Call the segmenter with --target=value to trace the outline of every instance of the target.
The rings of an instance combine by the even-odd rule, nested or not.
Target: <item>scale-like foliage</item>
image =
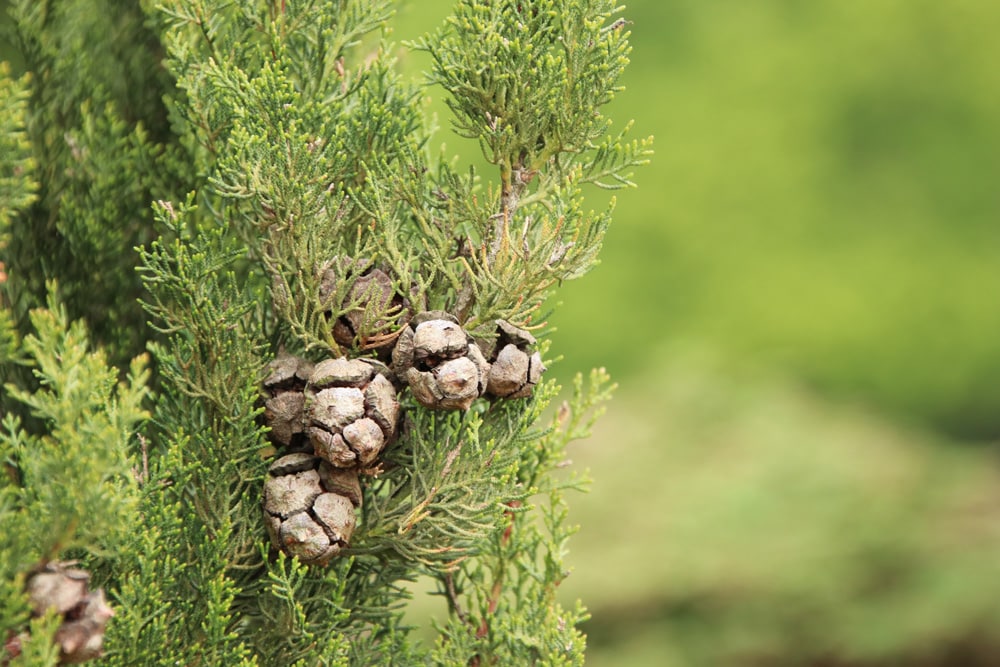
[[[611,18],[622,9],[609,0],[537,0],[533,2],[491,2],[484,0],[461,0],[441,31],[417,43],[435,59],[432,80],[447,89],[457,132],[478,141],[487,161],[498,167],[498,178],[476,206],[459,179],[446,171],[437,184],[446,219],[455,210],[468,240],[467,252],[460,259],[464,269],[457,307],[475,326],[499,317],[527,323],[558,282],[577,277],[594,265],[612,212],[583,212],[579,185],[590,182],[608,188],[630,185],[629,170],[647,160],[650,140],[626,142],[623,133],[613,138],[607,135],[611,123],[599,111],[620,88],[618,79],[628,60],[627,21]],[[423,214],[428,220],[436,217],[433,209]]]
[[[85,319],[96,341],[105,347],[113,364],[122,365],[144,349],[146,337],[143,314],[136,301],[140,293],[133,247],[153,239],[148,206],[153,197],[172,196],[179,184],[164,160],[164,142],[170,132],[161,98],[169,83],[157,63],[156,38],[145,26],[142,13],[133,3],[116,0],[57,2],[21,0],[11,3],[16,39],[30,72],[30,96],[25,123],[37,166],[38,197],[34,205],[11,221],[10,243],[3,256],[9,272],[11,303],[20,330],[28,330],[27,311],[45,304],[47,280],[58,279],[70,316]]]
[[[132,361],[126,382],[118,382],[118,370],[108,365],[103,352],[91,350],[89,336],[82,321],[70,322],[65,308],[57,299],[55,285],[50,285],[48,307],[30,313],[34,331],[23,339],[24,360],[39,383],[33,392],[9,385],[4,391],[27,407],[40,429],[27,428],[18,416],[8,413],[0,426],[0,530],[4,537],[0,550],[0,629],[6,631],[25,626],[28,618],[28,601],[22,594],[25,581],[32,568],[67,553],[85,558],[98,567],[116,558],[132,532],[138,528],[136,477],[130,454],[141,436],[138,431],[149,415],[142,407],[149,377],[144,356]],[[33,620],[31,640],[22,641],[22,665],[56,664],[51,640],[59,622],[49,617]]]
[[[28,76],[17,79],[11,78],[9,64],[0,63],[0,244],[6,245],[6,230],[15,212],[23,210],[34,201],[36,185],[32,177],[34,162],[31,154],[29,141],[24,128],[24,118],[27,106],[28,92]]]

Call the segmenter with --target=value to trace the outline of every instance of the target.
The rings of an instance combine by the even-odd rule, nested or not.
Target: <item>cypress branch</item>
[[[610,389],[600,372],[543,426],[559,387],[539,379],[549,349],[540,308],[559,285],[594,266],[613,208],[591,213],[583,207],[584,187],[629,187],[631,170],[648,159],[649,143],[611,134],[600,109],[615,95],[628,54],[627,31],[615,4],[601,0],[460,0],[446,26],[414,44],[433,56],[431,84],[443,87],[460,133],[478,142],[496,173],[485,179],[432,154],[419,96],[434,88],[403,83],[379,31],[390,14],[389,2],[255,2],[178,0],[121,7],[107,0],[92,17],[89,3],[15,3],[13,18],[31,74],[18,80],[0,72],[0,227],[10,278],[0,319],[0,355],[5,379],[0,524],[12,539],[0,549],[0,609],[7,661],[48,666],[78,655],[52,642],[73,618],[32,611],[25,589],[37,566],[77,557],[116,612],[107,623],[103,661],[110,665],[581,664],[583,607],[564,608],[555,600],[570,534],[564,494],[585,487],[585,480],[562,474],[568,442],[583,436]],[[449,605],[434,646],[418,646],[404,617],[412,581],[428,577]],[[319,368],[365,374],[366,380],[319,376]],[[127,360],[143,347],[152,355],[155,379],[140,358]],[[271,508],[264,484],[289,495]],[[271,361],[294,357],[287,375]],[[111,74],[128,62],[124,80]]]

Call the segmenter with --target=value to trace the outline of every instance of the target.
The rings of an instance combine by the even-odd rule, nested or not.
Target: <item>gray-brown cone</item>
[[[269,374],[263,382],[265,400],[264,421],[270,428],[269,437],[274,443],[285,447],[296,446],[304,440],[305,427],[304,410],[304,389],[313,369],[313,364],[304,359],[283,352],[268,365]]]
[[[488,394],[502,398],[522,398],[530,395],[545,369],[540,354],[534,350],[537,341],[530,333],[499,319],[496,326],[498,336],[491,359],[491,363],[486,390]]]
[[[412,314],[410,298],[398,291],[391,276],[383,269],[375,266],[367,259],[335,261],[323,274],[320,286],[320,298],[322,302],[331,302],[339,281],[353,281],[339,309],[347,311],[333,322],[332,333],[337,343],[343,346],[368,351],[374,351],[386,357],[396,340],[399,328],[408,322]],[[330,309],[334,309],[335,303],[329,303]]]
[[[60,649],[60,664],[76,664],[101,656],[104,633],[108,621],[115,612],[106,604],[103,590],[88,591],[89,572],[72,567],[73,563],[51,562],[30,576],[25,586],[34,616],[39,616],[54,608],[64,619],[53,638]]]
[[[392,356],[393,368],[399,379],[408,385],[416,400],[426,407],[436,409],[468,409],[474,400],[484,393],[489,372],[489,364],[476,344],[451,315],[440,311],[430,311],[416,316],[411,324],[402,331]]]
[[[342,468],[368,467],[374,463],[386,444],[395,437],[400,411],[395,389],[385,374],[387,370],[379,364],[359,359],[338,358],[323,361],[315,366],[305,393],[306,432],[316,454],[335,467]]]
[[[268,532],[273,544],[279,549],[305,563],[325,565],[344,548],[348,546],[356,524],[355,508],[361,505],[361,490],[356,471],[335,470],[319,458],[305,453],[295,453],[280,458],[271,465],[264,487],[263,509]]]

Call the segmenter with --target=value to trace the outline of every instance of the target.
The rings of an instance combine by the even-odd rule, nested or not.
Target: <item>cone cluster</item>
[[[398,393],[408,389],[413,398],[426,408],[438,410],[466,410],[479,397],[509,399],[529,397],[545,369],[530,333],[499,320],[494,338],[479,342],[465,331],[456,318],[444,311],[426,311],[405,319],[385,357],[391,360],[391,366],[372,358],[332,358],[315,363],[283,352],[269,364],[269,374],[263,382],[264,414],[271,441],[286,453],[272,464],[265,482],[263,506],[268,532],[275,547],[307,563],[323,565],[348,546],[357,522],[356,512],[362,505],[361,476],[377,474],[382,451],[395,439],[402,413]],[[373,271],[368,286],[385,282]],[[386,299],[380,290],[368,289],[373,298]],[[334,326],[346,327],[339,319]]]

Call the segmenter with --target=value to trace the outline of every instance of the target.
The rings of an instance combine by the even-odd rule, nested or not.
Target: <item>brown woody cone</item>
[[[338,358],[326,360],[316,365],[305,392],[306,405],[307,433],[316,454],[334,466],[339,468],[370,467],[386,445],[395,437],[400,411],[395,389],[386,375],[387,369],[377,362],[355,359]]]
[[[408,385],[416,400],[426,407],[436,409],[468,409],[474,400],[483,394],[489,372],[489,365],[479,348],[451,315],[438,311],[430,311],[416,316],[411,324],[403,330],[392,355],[393,368],[399,378]]]
[[[99,657],[102,652],[104,632],[108,621],[115,613],[106,603],[103,590],[88,591],[89,573],[84,570],[73,567],[74,562],[49,562],[27,578],[26,589],[34,616],[41,616],[52,608],[63,617],[63,622],[57,630],[54,639],[60,648],[60,664],[76,664]],[[19,637],[15,637],[16,643],[19,651],[21,641]],[[8,653],[13,646],[7,646]]]
[[[287,447],[296,447],[305,440],[304,403],[303,391],[313,368],[312,364],[304,359],[283,352],[268,365],[269,374],[263,381],[265,400],[264,421],[271,428],[268,436],[275,444]]]
[[[539,353],[534,350],[536,339],[527,331],[516,327],[505,321],[497,320],[497,338],[493,353],[490,356],[491,365],[486,390],[488,394],[502,398],[522,398],[530,395],[545,369]]]
[[[355,508],[361,504],[361,492],[356,471],[335,470],[319,458],[305,453],[295,453],[280,458],[271,465],[264,489],[263,507],[267,529],[273,544],[279,549],[305,563],[325,565],[344,548],[348,546],[356,524]]]

